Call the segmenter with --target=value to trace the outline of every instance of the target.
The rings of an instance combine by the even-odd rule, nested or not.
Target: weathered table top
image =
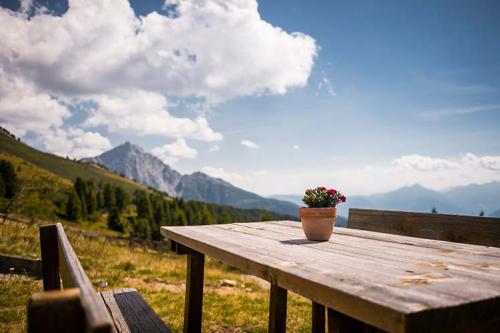
[[[305,240],[300,223],[289,221],[264,222],[178,227],[162,227],[162,233],[166,238],[255,275],[354,318],[390,332],[429,332],[494,331],[500,329],[500,248],[496,248],[415,238],[336,227],[329,242],[313,242]]]

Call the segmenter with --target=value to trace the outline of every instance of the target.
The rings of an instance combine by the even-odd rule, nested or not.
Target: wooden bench
[[[488,246],[500,247],[500,218],[440,214],[375,210],[351,208],[349,212],[347,227],[351,228],[392,234],[422,238]]]
[[[27,324],[28,332],[104,332],[171,332],[168,328],[135,289],[120,289],[111,291],[97,292],[86,274],[65,234],[62,224],[40,226],[40,238],[42,262],[42,272],[44,292],[33,295],[28,304],[28,315]]]

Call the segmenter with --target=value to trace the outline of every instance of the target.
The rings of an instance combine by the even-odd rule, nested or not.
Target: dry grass
[[[128,242],[122,241],[107,241],[100,239],[88,239],[68,230],[68,236],[91,280],[96,284],[101,281],[108,281],[108,289],[124,287],[136,288],[166,323],[176,332],[182,332],[185,279],[185,258],[174,254],[162,253],[143,247],[129,247]],[[261,283],[227,266],[208,258],[205,269],[205,289],[203,311],[203,332],[267,332],[268,289]],[[12,276],[10,281],[2,284],[0,300],[0,332],[18,332],[23,331],[24,307],[30,294],[40,289],[40,283],[29,278]],[[0,253],[35,258],[39,257],[38,230],[36,226],[11,223],[0,224]],[[287,324],[289,332],[303,332],[310,331],[310,301],[291,293],[288,302],[288,313]],[[223,286],[223,280],[235,280],[235,286]]]

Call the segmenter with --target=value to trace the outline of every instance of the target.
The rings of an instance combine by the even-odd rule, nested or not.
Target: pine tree
[[[109,212],[114,208],[116,207],[116,202],[115,191],[112,185],[108,184],[106,184],[104,188],[104,194],[103,192],[104,202],[104,206]]]
[[[431,213],[435,213],[434,214],[438,213],[436,207],[433,207],[431,211]]]
[[[89,216],[90,216],[94,215],[97,210],[97,192],[95,188],[90,188],[89,191],[87,198],[87,212]]]
[[[6,186],[4,181],[2,176],[1,178],[0,176],[0,198],[6,197],[5,196],[6,190]]]
[[[180,226],[184,226],[188,225],[188,222],[185,214],[184,211],[179,209],[180,210],[177,210],[175,217],[175,225]]]
[[[231,215],[226,209],[222,209],[217,219],[219,224],[225,224],[232,223],[233,221],[233,219]]]
[[[74,191],[73,190],[70,194],[66,207],[66,217],[70,220],[72,221],[76,221],[80,220],[81,216],[81,203],[78,194]]]
[[[127,206],[129,203],[129,198],[128,194],[122,187],[118,186],[115,189],[115,191],[116,205],[120,212],[124,212],[123,211]]]
[[[483,210],[481,210],[479,214],[479,216],[483,217],[485,214]]]
[[[0,160],[0,175],[4,183],[4,197],[10,199],[14,197],[19,190],[20,186],[20,182],[18,178],[15,170],[13,166],[10,161],[4,160]]]
[[[151,220],[153,216],[152,212],[152,208],[149,196],[146,192],[142,191],[137,191],[136,194],[135,203],[137,207],[137,213],[138,217],[143,218],[147,218],[145,219]]]
[[[121,222],[120,214],[117,208],[115,207],[113,208],[112,208],[108,216],[108,219],[107,224],[109,229],[121,232],[125,231],[124,230],[123,224]]]
[[[134,236],[137,237],[144,239],[151,239],[151,228],[147,220],[143,218],[137,218],[139,219],[132,218],[130,222],[131,222],[132,227]]]
[[[268,212],[262,212],[260,216],[260,221],[271,221],[273,220],[273,216]]]

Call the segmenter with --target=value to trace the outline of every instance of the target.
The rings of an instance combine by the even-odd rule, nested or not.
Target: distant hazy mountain
[[[146,185],[168,193],[173,196],[179,196],[189,200],[196,200],[241,208],[257,208],[294,216],[298,215],[298,206],[287,201],[265,198],[239,188],[221,179],[212,177],[200,172],[196,172],[189,175],[182,175],[156,157],[146,152],[139,146],[127,142],[96,157],[81,159],[85,162],[97,163]]]
[[[403,187],[394,191],[378,194],[359,196],[348,196],[347,203],[339,205],[339,215],[347,216],[349,207],[362,208],[425,212],[430,212],[434,206],[438,212],[445,213],[471,215],[478,215],[482,209],[486,214],[500,208],[500,182],[492,182],[484,184],[475,184],[464,186],[456,187],[440,192],[429,189],[417,184],[412,186]],[[276,195],[272,198],[278,198],[295,203],[300,203],[302,195]]]
[[[467,212],[477,215],[482,209],[486,214],[500,208],[500,182],[489,182],[491,183],[479,184],[474,184],[456,187],[443,192],[448,199],[456,204],[460,203],[465,208]]]
[[[490,214],[489,215],[489,216],[494,217],[499,217],[500,219],[500,209],[499,209],[495,211]]]

